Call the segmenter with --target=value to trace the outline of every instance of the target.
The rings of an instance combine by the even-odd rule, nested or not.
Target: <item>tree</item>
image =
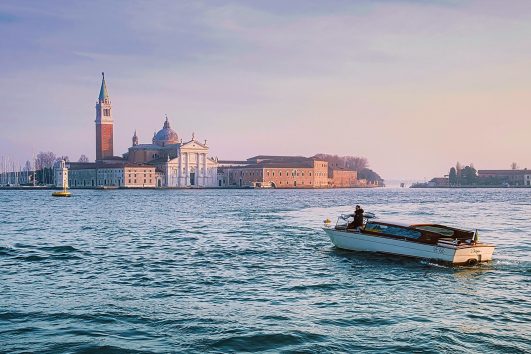
[[[67,156],[59,156],[61,157],[57,157],[56,161],[60,161],[64,160],[65,162],[69,162],[69,157]]]
[[[86,155],[82,154],[79,159],[78,162],[84,163],[88,163],[89,161],[88,157]]]
[[[368,161],[367,159],[363,157],[346,156],[344,157],[345,161],[346,168],[351,169],[358,171],[360,171],[368,167]]]
[[[368,161],[365,157],[347,156],[341,156],[321,153],[316,155],[312,157],[320,160],[327,161],[330,168],[344,168],[358,171],[358,172],[368,167]]]
[[[36,169],[41,170],[39,169],[47,168],[51,168],[56,159],[55,153],[51,152],[39,152],[36,158]]]
[[[368,168],[365,168],[358,172],[358,179],[365,179],[370,182],[374,182],[383,183],[384,180],[381,177],[381,176],[372,170]]]
[[[56,160],[56,155],[52,152],[39,152],[36,158],[35,162],[35,166],[36,170],[41,170],[40,174],[38,174],[39,181],[43,184],[52,183],[53,177],[52,169],[53,165]]]
[[[477,183],[478,178],[476,169],[470,166],[464,166],[466,167],[462,170],[461,179],[463,184],[466,185],[473,185]]]
[[[457,179],[457,175],[456,168],[452,166],[449,172],[449,184],[452,185],[457,185],[458,180]]]
[[[23,171],[27,172],[32,171],[32,166],[30,161],[28,160],[27,160],[24,167]]]
[[[513,170],[517,170],[518,168],[518,164],[516,162],[512,162],[511,165],[511,169]]]

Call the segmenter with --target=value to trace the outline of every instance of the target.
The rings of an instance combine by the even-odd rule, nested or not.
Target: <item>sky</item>
[[[531,1],[378,0],[202,1],[8,1],[0,1],[0,154],[22,163],[39,151],[52,151],[76,161],[82,153],[95,159],[95,108],[103,70],[113,107],[115,156],[127,152],[135,128],[141,143],[149,143],[155,131],[161,129],[166,113],[172,126],[186,142],[194,134],[198,140],[208,139],[211,155],[223,159],[243,159],[257,154],[312,155],[318,153],[363,156],[384,179],[424,179],[447,174],[451,165],[473,163],[477,169],[508,168],[512,162],[531,169]]]

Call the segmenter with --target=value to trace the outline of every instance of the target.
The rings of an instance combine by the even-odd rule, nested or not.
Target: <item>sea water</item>
[[[333,353],[340,352],[417,352],[522,353],[531,351],[531,189],[382,189],[284,190],[73,190],[72,198],[52,198],[49,191],[0,191],[0,352],[76,353],[283,352]],[[355,203],[385,219],[413,222],[432,222],[479,230],[481,241],[496,244],[493,262],[472,267],[443,266],[424,260],[344,251],[334,248],[321,228],[324,219],[352,211]]]

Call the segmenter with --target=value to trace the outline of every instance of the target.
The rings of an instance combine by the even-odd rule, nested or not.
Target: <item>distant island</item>
[[[472,188],[513,187],[531,187],[531,171],[526,168],[520,169],[517,164],[513,162],[510,169],[494,169],[476,170],[472,164],[463,167],[458,161],[455,167],[450,167],[448,175],[441,177],[435,177],[427,182],[418,182],[411,185],[411,188]]]
[[[311,157],[275,155],[260,155],[241,160],[223,160],[210,155],[210,148],[206,139],[200,141],[193,132],[190,139],[184,140],[171,126],[169,117],[165,115],[161,129],[153,135],[152,140],[142,143],[135,129],[131,139],[131,145],[127,151],[115,156],[114,148],[114,125],[113,108],[103,72],[98,98],[95,107],[95,153],[96,159],[92,163],[83,153],[77,161],[71,161],[68,156],[57,156],[52,152],[41,152],[21,166],[8,158],[0,157],[0,188],[24,187],[105,189],[152,188],[353,188],[368,188],[384,186],[384,180],[375,172],[368,168],[368,160],[363,157],[318,154]]]

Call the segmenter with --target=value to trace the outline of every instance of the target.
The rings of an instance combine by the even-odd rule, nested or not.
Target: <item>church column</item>
[[[170,183],[170,179],[171,169],[169,165],[169,164],[168,160],[165,164],[165,179],[164,183],[165,187],[169,187]]]
[[[196,185],[199,185],[200,181],[200,154],[198,153],[196,153],[196,170],[195,179]]]
[[[207,164],[207,157],[206,153],[203,153],[203,172],[204,170],[203,177],[203,186],[207,186],[208,184]]]
[[[187,151],[186,156],[186,168],[185,181],[184,185],[187,186],[189,183],[190,174],[189,167],[190,160],[189,158],[189,154]]]
[[[177,183],[178,187],[181,187],[182,183],[182,153],[180,152],[179,151],[178,169],[177,177],[178,179]]]

